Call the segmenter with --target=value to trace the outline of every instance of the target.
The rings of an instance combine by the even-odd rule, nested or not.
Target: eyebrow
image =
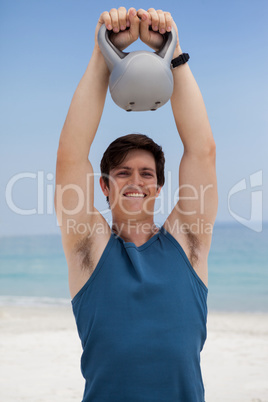
[[[133,169],[128,166],[119,166],[114,169],[116,170],[120,170],[122,169],[127,170],[129,171]],[[144,167],[138,170],[143,171],[150,171],[155,173],[156,171],[155,169],[147,167]]]

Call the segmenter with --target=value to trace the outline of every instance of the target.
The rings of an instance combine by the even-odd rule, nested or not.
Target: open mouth
[[[142,199],[146,197],[146,194],[144,193],[130,192],[126,192],[128,193],[124,193],[123,195],[128,198]]]

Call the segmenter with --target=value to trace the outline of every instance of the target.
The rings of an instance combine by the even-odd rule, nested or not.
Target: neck
[[[112,231],[122,238],[126,242],[132,242],[138,247],[147,242],[152,236],[158,232],[158,228],[157,227],[152,220],[145,222],[144,221],[140,222],[134,219],[130,220],[117,222],[119,221],[113,221]]]

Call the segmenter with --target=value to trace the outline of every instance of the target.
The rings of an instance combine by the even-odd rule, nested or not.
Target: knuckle
[[[107,12],[103,12],[100,17],[99,22],[102,23],[106,24],[106,25],[110,23],[111,19],[109,13]]]
[[[120,24],[126,21],[127,13],[125,8],[121,7],[118,11],[119,18]]]
[[[105,11],[101,13],[100,17],[104,18],[108,16],[109,16],[109,12],[107,11]]]
[[[159,17],[158,14],[152,14],[151,17],[154,22],[158,22],[159,21]]]
[[[118,22],[118,18],[117,9],[116,12],[113,12],[111,9],[110,13],[110,17],[113,24],[117,24]]]

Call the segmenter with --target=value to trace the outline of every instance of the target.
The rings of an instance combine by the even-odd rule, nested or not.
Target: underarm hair
[[[81,259],[81,265],[82,269],[91,271],[93,262],[91,257],[91,253],[90,252],[92,243],[90,238],[87,236],[78,241],[75,247],[75,251],[77,255],[78,254]]]
[[[194,267],[198,260],[198,251],[200,244],[199,240],[196,235],[195,235],[189,231],[187,234],[187,238],[190,252],[190,256],[189,260],[192,266]]]

